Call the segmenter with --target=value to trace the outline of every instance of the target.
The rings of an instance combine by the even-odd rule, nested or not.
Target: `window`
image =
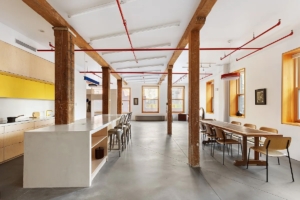
[[[142,112],[145,113],[159,113],[159,87],[157,86],[143,86],[142,89],[143,93],[142,91],[143,98],[142,105]]]
[[[242,69],[234,72],[240,72],[240,78],[236,80],[231,80],[230,83],[230,116],[239,116],[237,115],[238,111],[242,116],[245,116],[245,69]]]
[[[129,88],[122,88],[122,113],[129,113],[131,110],[131,89]]]
[[[299,125],[300,121],[300,48],[284,53],[282,57],[283,64],[282,67],[282,123],[295,125]]]
[[[215,112],[214,111],[214,82],[213,80],[206,82],[206,112],[211,113]]]
[[[184,111],[184,102],[185,90],[184,86],[175,86],[177,87],[172,87],[172,112],[175,113],[183,113]]]

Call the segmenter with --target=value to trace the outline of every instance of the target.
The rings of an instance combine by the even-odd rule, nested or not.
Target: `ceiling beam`
[[[46,0],[23,0],[24,4],[25,3],[54,27],[66,27],[77,37],[74,37],[75,45],[76,45],[81,49],[93,49],[93,47],[89,45],[79,33],[61,16]],[[97,52],[93,52],[87,51],[88,52],[84,52],[91,57],[94,60],[101,66],[110,68],[111,71],[115,71],[114,70]],[[121,76],[118,74],[111,74],[117,79],[121,79]],[[126,82],[123,83],[127,84]]]
[[[201,1],[192,18],[186,29],[179,42],[177,46],[177,48],[185,48],[188,43],[188,40],[189,34],[192,30],[196,28],[200,31],[203,26],[205,22],[206,18],[215,4],[217,0],[201,0]],[[169,61],[165,70],[165,72],[167,72],[169,67],[167,66],[173,66],[178,58],[181,54],[183,50],[175,50],[173,54]],[[159,82],[160,85],[164,80],[167,75],[168,74],[164,74],[161,78]]]

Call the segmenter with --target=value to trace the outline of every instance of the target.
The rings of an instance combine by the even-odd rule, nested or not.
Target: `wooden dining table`
[[[199,121],[202,123],[207,124],[213,127],[215,127],[219,128],[228,132],[234,133],[242,136],[242,159],[240,160],[235,160],[234,165],[239,166],[243,166],[247,165],[247,137],[254,137],[254,144],[255,146],[259,146],[259,138],[262,137],[281,137],[284,135],[275,133],[263,131],[261,130],[253,129],[242,126],[229,123],[220,121],[202,120]],[[259,157],[259,153],[255,151],[254,158],[249,160],[249,164],[254,165],[264,166],[266,165],[266,161],[260,160]]]

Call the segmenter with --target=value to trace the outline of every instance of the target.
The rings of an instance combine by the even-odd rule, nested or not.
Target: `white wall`
[[[293,159],[300,160],[300,147],[298,143],[300,140],[300,127],[296,126],[281,124],[281,80],[282,58],[282,53],[289,51],[296,48],[300,47],[300,27],[294,27],[294,35],[254,54],[239,61],[235,61],[235,58],[247,54],[245,52],[234,55],[235,57],[231,59],[230,67],[230,71],[234,71],[238,69],[245,68],[246,72],[245,86],[245,118],[230,117],[229,121],[235,120],[243,123],[250,123],[254,124],[258,127],[264,126],[276,128],[282,135],[292,137],[292,141],[290,149],[291,156]],[[204,102],[205,98],[205,82],[214,78],[216,88],[220,88],[219,93],[223,86],[221,85],[227,82],[220,80],[220,73],[215,73],[214,77],[210,77],[201,81],[200,85],[201,87],[201,106],[205,106]],[[255,105],[255,89],[267,88],[267,105]],[[289,33],[291,27],[288,27],[288,29],[280,31],[277,35],[274,35],[261,41],[257,46],[262,46],[271,42]],[[206,115],[221,121],[220,111],[225,105],[220,106],[225,97],[225,92],[223,95],[219,95],[216,100],[218,103],[218,108],[213,115]]]
[[[132,116],[132,120],[134,120],[136,115],[150,115],[152,114],[150,113],[142,113],[142,87],[143,85],[147,86],[151,86],[151,84],[131,83],[127,85],[122,87],[127,87],[131,88],[131,106]],[[167,85],[168,84],[164,83],[159,86],[159,113],[153,113],[152,115],[164,115],[166,116],[167,107],[166,102],[167,104]],[[185,86],[185,100],[186,98],[185,105],[185,112],[188,113],[188,85],[179,85],[179,84],[175,86]],[[133,100],[134,98],[138,98],[138,105],[133,105]],[[177,120],[177,114],[173,114],[173,118]],[[158,85],[154,85],[152,86],[156,86]]]
[[[76,120],[86,118],[86,83],[84,80],[84,75],[79,73],[76,69],[74,72],[75,81],[74,82],[75,92],[75,96],[74,115],[74,119]]]

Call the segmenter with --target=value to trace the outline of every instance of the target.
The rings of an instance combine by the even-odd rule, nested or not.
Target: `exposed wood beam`
[[[177,48],[185,48],[188,43],[189,35],[191,31],[192,30],[196,28],[197,29],[200,31],[204,24],[206,18],[215,4],[217,0],[201,0],[201,1],[192,18],[182,37],[177,46]],[[173,66],[178,58],[182,52],[182,50],[175,50],[170,60],[167,65],[167,66]],[[160,84],[162,83],[167,75],[163,75],[160,80],[159,83]],[[166,73],[168,71],[168,67],[165,70]]]
[[[53,26],[56,27],[66,27],[77,36],[74,39],[74,43],[81,49],[93,49],[93,47],[89,45],[81,35],[63,18],[46,0],[23,0],[24,4],[25,3],[37,13],[40,15]],[[88,55],[100,65],[103,67],[109,67],[111,71],[115,71],[114,70],[97,52],[93,52],[87,51],[86,54]],[[121,76],[118,74],[111,74],[117,79],[121,79]],[[127,84],[126,82],[123,83]]]

